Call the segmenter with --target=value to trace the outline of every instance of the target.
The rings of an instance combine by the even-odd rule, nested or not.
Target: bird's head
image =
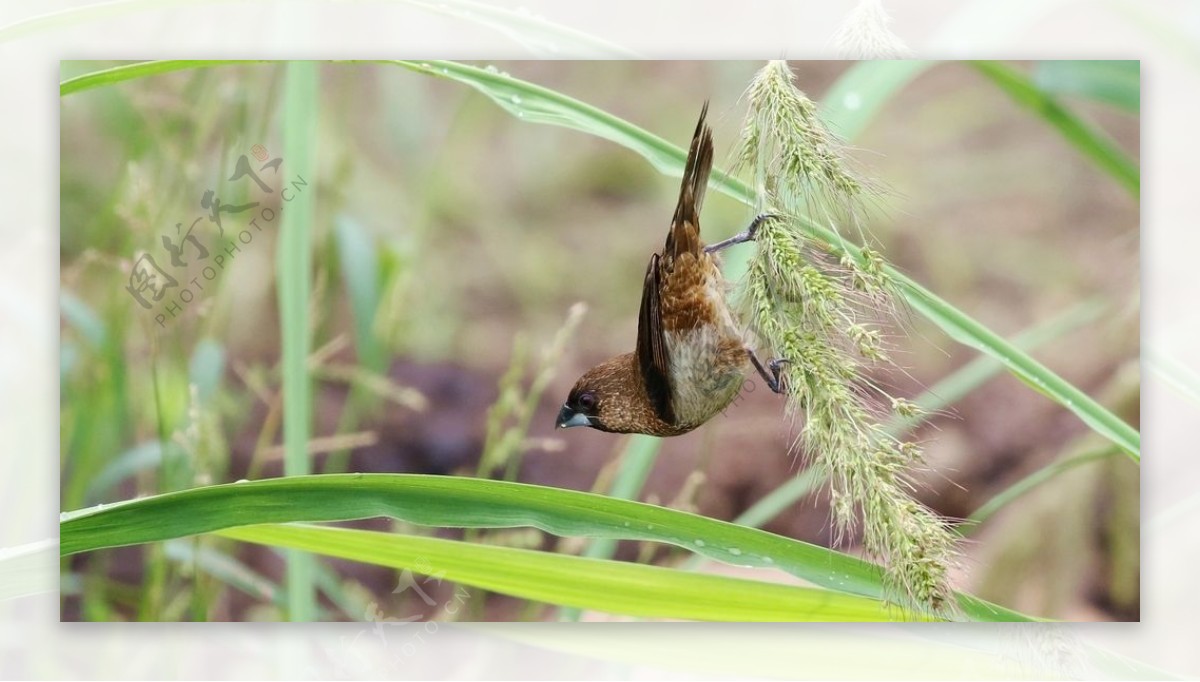
[[[647,433],[660,429],[661,422],[650,406],[634,354],[628,353],[602,363],[584,373],[571,390],[557,417],[556,426],[560,428],[583,426],[614,433]]]

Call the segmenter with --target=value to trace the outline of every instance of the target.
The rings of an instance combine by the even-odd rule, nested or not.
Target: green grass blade
[[[549,21],[537,15],[524,11],[517,11],[469,0],[440,0],[436,2],[416,0],[404,0],[408,4],[449,16],[466,20],[498,31],[526,47],[539,57],[546,59],[562,58],[561,53],[568,52],[573,59],[641,59],[638,54],[623,47],[567,26]]]
[[[659,438],[635,434],[628,441],[621,455],[621,464],[610,488],[609,495],[618,499],[637,500],[652,470],[663,441]],[[586,557],[604,559],[611,558],[615,553],[617,540],[606,538],[592,540],[581,554]],[[563,621],[578,621],[580,610],[567,608],[560,612],[559,619]]]
[[[681,176],[687,151],[658,136],[607,112],[547,88],[492,71],[450,61],[391,61],[386,63],[397,65],[425,75],[451,80],[472,87],[522,121],[563,127],[587,133],[616,143],[633,151],[644,158],[657,170],[668,175]],[[753,195],[744,184],[715,167],[709,184],[747,203],[753,203]]]
[[[192,540],[173,540],[164,543],[164,551],[167,558],[179,564],[190,566],[255,599],[273,604],[281,609],[287,608],[285,591],[273,581],[250,568],[235,558],[211,547],[199,546]]]
[[[1076,414],[1086,425],[1121,448],[1132,460],[1140,462],[1140,433],[1090,397],[1031,357],[920,285],[909,280],[900,282],[907,299],[914,309],[936,323],[956,341],[1000,360],[1008,371]]]
[[[359,364],[376,374],[384,374],[386,359],[384,350],[374,332],[374,321],[380,298],[380,265],[374,241],[361,224],[344,214],[337,219],[335,234],[341,272],[351,306],[355,336],[355,345]]]
[[[99,349],[103,347],[107,335],[106,324],[92,308],[73,294],[65,290],[60,293],[60,311],[65,321],[80,334],[81,338],[93,349]]]
[[[1008,65],[992,61],[976,61],[971,64],[1020,105],[1034,112],[1055,128],[1075,147],[1113,177],[1132,194],[1135,199],[1140,196],[1140,172],[1136,164],[1108,137],[1085,122],[1059,103],[1055,97],[1039,89],[1032,79]]]
[[[827,478],[826,472],[817,468],[808,468],[765,496],[734,519],[734,523],[750,527],[761,527],[790,507],[798,500],[820,487]]]
[[[60,97],[94,88],[114,85],[125,81],[189,69],[208,68],[225,65],[250,63],[268,60],[155,60],[117,66],[67,79],[60,83]]]
[[[1144,359],[1146,365],[1155,375],[1164,380],[1180,395],[1197,407],[1200,407],[1200,374],[1173,356],[1163,352],[1152,346],[1148,348]]]
[[[1037,88],[1046,93],[1057,95],[1078,95],[1111,105],[1137,115],[1140,111],[1140,62],[1135,60],[1045,60],[1037,63],[1034,70],[1033,81]]]
[[[649,436],[636,435],[631,437],[621,456],[621,465],[614,479],[609,493],[611,497],[627,500],[637,500],[652,470],[662,443],[661,439]],[[607,558],[612,556],[617,542],[612,539],[600,539],[591,543],[584,552],[584,556],[596,558]]]
[[[888,433],[897,436],[927,420],[930,414],[943,409],[959,400],[1004,370],[1004,365],[989,355],[980,355],[947,376],[912,401],[925,413],[906,418],[897,418],[888,424]],[[1043,322],[1026,329],[1012,338],[1011,343],[1022,351],[1029,352],[1070,332],[1080,328],[1098,319],[1108,306],[1100,300],[1096,299],[1080,303]]]
[[[1118,451],[1109,445],[1098,450],[1093,450],[1055,461],[1023,478],[989,500],[969,516],[957,529],[962,535],[971,535],[983,523],[1001,509],[1035,488],[1062,473],[1083,464],[1108,457],[1114,454]]]
[[[58,587],[55,577],[60,563],[55,550],[57,543],[54,539],[47,539],[14,547],[0,548],[0,602],[36,594],[56,591]]]
[[[346,474],[306,476],[210,486],[143,498],[64,514],[60,529],[61,553],[65,555],[111,547],[160,541],[239,526],[272,523],[336,521],[386,516],[431,527],[481,528],[534,527],[556,535],[661,542],[681,547],[715,560],[739,565],[779,568],[820,587],[875,599],[885,597],[879,566],[817,546],[768,533],[672,509],[575,491],[486,479],[406,474]],[[967,595],[959,595],[963,615],[974,620],[1024,620],[1028,617]]]
[[[915,620],[917,615],[889,607],[880,601],[825,590],[710,575],[684,573],[656,566],[601,560],[499,546],[350,529],[292,525],[257,525],[219,531],[223,537],[320,553],[339,558],[402,569],[431,572],[440,579],[525,599],[636,617],[723,621],[860,621]]]
[[[170,441],[164,445],[160,440],[141,442],[109,461],[96,475],[89,477],[86,490],[86,499],[90,503],[102,502],[105,497],[116,485],[142,471],[159,469],[167,458],[177,460],[188,455],[176,442]]]
[[[890,98],[923,72],[934,66],[936,62],[913,60],[860,61],[845,72],[829,89],[821,99],[821,117],[827,126],[843,140],[848,141],[856,139],[875,117]]]
[[[309,309],[310,294],[312,205],[291,205],[281,216],[277,268],[282,343],[284,470],[286,476],[298,476],[310,473],[310,462],[307,448],[312,430],[312,390],[307,361],[311,349]],[[315,168],[313,147],[316,143],[317,65],[313,62],[293,62],[288,64],[285,78],[283,119],[284,167],[289,175],[310,179]],[[287,588],[289,617],[296,622],[313,620],[316,613],[313,558],[305,552],[293,551],[287,555]]]
[[[197,387],[197,399],[201,405],[208,405],[219,388],[226,369],[226,356],[224,348],[215,340],[208,338],[203,338],[197,343],[190,358],[188,368],[188,377],[189,383]]]

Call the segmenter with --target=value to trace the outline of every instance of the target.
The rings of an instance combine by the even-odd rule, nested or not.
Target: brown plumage
[[[607,360],[583,374],[571,391],[557,419],[558,427],[589,426],[603,431],[668,436],[681,435],[701,425],[732,402],[741,386],[748,361],[762,372],[761,366],[749,351],[726,303],[726,287],[715,251],[730,244],[751,239],[760,219],[747,231],[729,240],[706,248],[700,237],[699,215],[713,161],[712,132],[705,122],[707,102],[701,113],[688,154],[679,199],[663,249],[651,257],[645,275],[635,351]],[[773,378],[762,373],[773,389],[778,390],[778,367],[772,362]]]

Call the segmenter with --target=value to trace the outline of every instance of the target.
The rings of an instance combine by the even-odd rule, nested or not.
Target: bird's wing
[[[664,335],[665,329],[674,332],[691,330],[706,323],[712,307],[707,300],[706,281],[707,269],[714,267],[710,256],[704,252],[699,230],[699,214],[713,162],[712,132],[706,123],[707,101],[700,114],[686,160],[679,200],[663,250],[651,258],[646,272],[639,321],[637,355],[648,398],[660,418],[667,424],[675,424],[670,360]]]
[[[670,365],[663,330],[660,300],[661,290],[660,256],[656,253],[650,259],[645,277],[639,320],[636,353],[648,397],[658,416],[667,424],[673,424],[675,420],[671,400]]]

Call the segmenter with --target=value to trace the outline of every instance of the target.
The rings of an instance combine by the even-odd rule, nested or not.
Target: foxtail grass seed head
[[[911,58],[915,55],[900,38],[893,33],[889,27],[890,19],[881,0],[861,0],[848,15],[834,34],[832,42],[839,57],[845,59],[904,59]]]
[[[921,461],[920,446],[893,438],[881,425],[889,410],[898,417],[914,417],[919,411],[915,404],[889,395],[864,377],[865,369],[891,363],[887,341],[877,321],[902,308],[883,256],[869,247],[857,250],[819,241],[804,230],[802,216],[837,233],[847,225],[861,232],[861,204],[875,189],[852,173],[843,159],[842,146],[818,118],[816,105],[799,90],[785,61],[772,61],[759,71],[748,89],[749,109],[738,150],[739,161],[754,172],[760,208],[780,216],[761,225],[757,238],[758,249],[749,267],[742,305],[745,318],[772,355],[789,361],[782,366],[789,393],[788,410],[794,415],[803,411],[805,418],[798,440],[812,462],[829,473],[835,538],[841,543],[861,521],[865,551],[885,564],[891,600],[951,617],[955,608],[948,575],[956,557],[953,537],[940,517],[911,498],[910,468]]]

